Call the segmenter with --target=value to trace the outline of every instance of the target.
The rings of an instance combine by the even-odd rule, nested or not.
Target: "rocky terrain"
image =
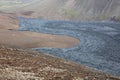
[[[41,32],[44,33],[56,35],[62,35],[74,37],[80,41],[81,42],[76,45],[68,48],[64,48],[42,47],[38,47],[33,50],[35,50],[46,53],[62,58],[79,63],[91,67],[95,68],[102,71],[107,72],[111,74],[120,76],[120,37],[119,38],[120,30],[120,25],[119,23],[111,22],[81,22],[65,21],[47,20],[43,19],[25,18],[20,18],[20,25],[19,30],[24,31],[31,31],[41,33]]]
[[[19,28],[20,24],[19,23],[18,17],[20,16],[30,18],[48,19],[61,20],[88,21],[103,20],[111,20],[117,22],[119,21],[120,16],[119,11],[120,13],[120,1],[118,0],[59,0],[5,0],[0,0],[0,80],[120,80],[120,76],[115,76],[93,69],[89,68],[85,66],[56,57],[52,55],[49,55],[44,52],[44,50],[49,52],[49,51],[53,50],[52,54],[60,53],[56,55],[63,54],[68,51],[68,58],[70,52],[75,51],[72,46],[76,46],[82,44],[84,49],[82,50],[86,50],[85,46],[90,46],[87,53],[99,49],[97,52],[101,51],[102,50],[98,48],[102,48],[103,50],[104,51],[112,53],[111,51],[117,50],[117,48],[119,52],[118,44],[116,47],[114,47],[117,43],[119,43],[120,38],[118,33],[117,35],[116,32],[119,33],[119,26],[115,25],[115,30],[113,27],[114,25],[104,25],[106,26],[100,25],[101,26],[96,27],[91,25],[86,27],[86,23],[81,26],[83,28],[73,27],[75,26],[68,23],[69,24],[62,24],[62,21],[61,21],[59,25],[59,21],[54,26],[54,21],[50,21],[50,25],[46,25],[46,28],[42,28],[40,27],[35,25],[38,25],[36,24],[31,24],[35,27],[31,26],[27,26],[25,29],[25,25]],[[89,44],[90,40],[91,42],[93,41],[86,38],[84,42],[84,36],[78,37],[80,35],[73,32],[76,30],[80,30],[79,29],[97,31],[99,31],[105,34],[106,36],[101,37],[99,41],[98,37],[94,39],[101,42],[101,40],[106,43],[104,44],[100,44],[100,46],[96,46]],[[119,62],[119,58],[120,57],[115,54],[112,55],[115,57],[108,56],[108,57],[103,56],[107,54],[101,54],[102,58],[109,60],[109,57],[110,57],[110,60],[115,60]],[[59,32],[64,28],[63,32],[65,32],[64,30],[66,29],[66,34],[67,34],[67,27],[71,28],[68,30],[72,30],[69,35],[65,35],[64,34]],[[109,67],[115,68],[114,69],[116,70],[120,68],[116,65],[110,63],[110,64],[106,66],[113,65]],[[60,31],[54,30],[52,33],[51,29],[57,29],[58,27]],[[107,35],[108,41],[104,41],[104,38],[105,40]],[[33,51],[30,49],[38,50],[39,52]],[[56,52],[57,49],[59,51],[63,50],[63,52]],[[85,41],[89,42],[84,45],[83,45]],[[109,44],[111,47],[111,44],[114,48],[109,47]],[[113,43],[108,44],[110,43],[108,42],[113,41]],[[110,49],[106,51],[106,47]],[[43,30],[43,31],[39,31],[40,28]],[[73,36],[73,34],[78,35],[78,36]],[[90,38],[93,38],[90,33]],[[120,71],[113,71],[118,73]],[[30,28],[34,29],[33,30],[29,30]],[[95,47],[95,49],[94,50],[91,48]],[[59,33],[55,34],[55,31]],[[85,35],[89,33],[89,32],[85,33]],[[74,57],[78,59],[78,56]],[[119,53],[115,51],[115,53],[117,53],[118,54]],[[41,51],[38,49],[41,48]],[[26,28],[30,27],[29,29]],[[49,29],[47,32],[48,27]],[[75,50],[77,51],[80,49]],[[48,34],[45,33],[50,33]],[[117,40],[118,42],[115,41]],[[101,46],[106,46],[104,47]]]
[[[54,56],[44,55],[44,54],[29,50],[22,49],[8,46],[0,45],[0,80],[120,80],[120,79],[110,75],[101,72],[95,71],[97,70],[90,69],[84,66],[76,64],[76,63],[71,62],[61,59],[53,57]]]

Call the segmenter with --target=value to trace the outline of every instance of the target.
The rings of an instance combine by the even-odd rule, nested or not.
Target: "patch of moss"
[[[66,9],[65,13],[72,19],[74,19],[77,15],[77,11],[70,9]]]

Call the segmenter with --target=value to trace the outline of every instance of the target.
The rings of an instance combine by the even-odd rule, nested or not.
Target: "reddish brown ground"
[[[120,80],[120,79],[114,77],[110,75],[100,72],[87,68],[84,66],[80,65],[57,58],[42,54],[43,53],[38,53],[34,51],[35,52],[28,50],[29,51],[25,50],[16,48],[8,47],[6,47],[2,45],[0,45],[0,80]]]
[[[54,47],[61,48],[72,47],[73,45],[77,45],[79,42],[80,41],[71,37],[63,36],[61,36],[51,35],[39,33],[24,31],[8,30],[0,30],[0,42],[1,44],[5,44],[14,46],[29,48],[45,47]]]
[[[9,14],[2,12],[0,12],[0,29],[17,29],[18,27],[18,21],[16,17],[16,14],[10,13]]]

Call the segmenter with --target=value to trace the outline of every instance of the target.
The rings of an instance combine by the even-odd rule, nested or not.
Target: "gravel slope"
[[[18,48],[7,46],[0,45],[0,80],[120,80],[120,79],[110,75],[87,68],[84,66],[80,65],[70,62],[57,58],[42,54],[34,51],[26,50]]]

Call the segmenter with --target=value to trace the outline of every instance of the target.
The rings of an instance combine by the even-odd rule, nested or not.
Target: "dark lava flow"
[[[62,58],[69,60],[86,65],[87,66],[95,68],[102,71],[110,73],[114,75],[120,76],[120,23],[110,22],[80,22],[62,21],[56,21],[40,19],[18,18],[20,19],[20,26],[19,30],[25,30],[29,31],[40,32],[49,34],[64,35],[65,35],[77,38],[80,40],[80,44],[77,45],[72,47],[73,48],[62,48],[64,49],[58,48],[46,48],[48,47],[40,48],[35,48],[35,50],[56,56]]]

